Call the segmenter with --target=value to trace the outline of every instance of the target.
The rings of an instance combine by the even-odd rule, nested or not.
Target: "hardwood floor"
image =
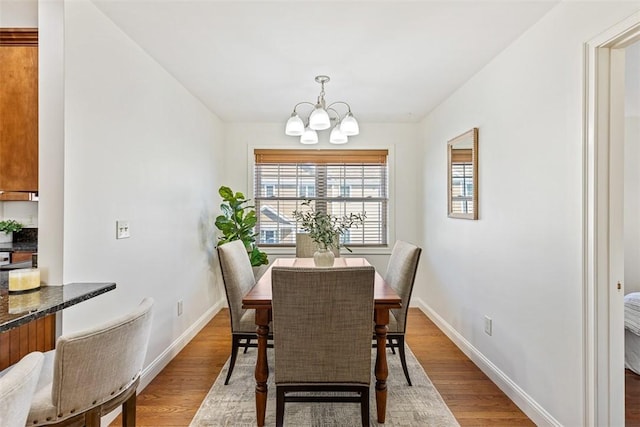
[[[533,422],[489,379],[418,309],[412,308],[409,313],[406,341],[449,407],[461,426],[536,426]],[[204,398],[230,354],[230,339],[228,310],[225,309],[215,316],[211,321],[169,364],[140,394],[137,401],[137,425],[145,427],[188,426]],[[121,421],[119,416],[110,426],[121,426]]]
[[[629,369],[625,369],[625,427],[640,427],[640,376]]]

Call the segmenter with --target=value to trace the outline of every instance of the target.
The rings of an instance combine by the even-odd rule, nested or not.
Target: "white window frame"
[[[384,149],[388,150],[387,160],[388,172],[388,211],[387,224],[388,242],[386,246],[376,247],[355,247],[351,248],[353,252],[347,254],[352,255],[389,255],[396,239],[396,217],[395,212],[396,208],[395,163],[395,145],[381,146],[365,146],[359,145],[357,149],[369,150]],[[254,151],[257,149],[304,149],[304,147],[294,146],[290,146],[284,147],[280,145],[257,145],[248,144],[247,149],[248,168],[247,172],[248,192],[247,190],[248,197],[252,199],[255,197],[253,185],[255,181],[254,170],[255,172],[255,160]],[[295,254],[295,247],[266,247],[262,248],[267,254],[291,256]],[[336,147],[327,147],[327,149],[336,149]]]

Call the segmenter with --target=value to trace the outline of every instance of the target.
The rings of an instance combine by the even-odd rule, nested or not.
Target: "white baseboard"
[[[530,396],[487,358],[476,348],[454,329],[422,300],[418,298],[413,298],[411,305],[420,308],[451,340],[468,358],[472,361],[538,426],[561,426],[561,424]]]
[[[166,367],[169,363],[202,329],[220,310],[226,306],[226,299],[213,306],[209,309],[166,349],[142,371],[139,386],[137,390],[138,394]],[[115,410],[101,419],[101,427],[106,427],[121,413],[121,408]]]

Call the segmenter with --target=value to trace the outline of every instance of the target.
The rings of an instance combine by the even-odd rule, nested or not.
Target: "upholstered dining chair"
[[[32,398],[34,394],[43,364],[44,356],[42,352],[33,352],[26,355],[15,364],[0,373],[0,427],[24,427],[26,422]]]
[[[276,414],[276,426],[282,426],[284,422],[285,402],[315,401],[320,402],[334,401],[359,402],[361,409],[361,421],[364,426],[369,426],[369,390],[371,378],[371,324],[373,320],[375,269],[371,266],[348,268],[308,268],[272,267],[272,304],[275,356]],[[299,391],[336,392],[329,395],[323,393],[319,396],[299,395]]]
[[[296,258],[312,258],[314,254],[318,249],[318,245],[312,240],[308,233],[296,233]],[[340,256],[340,252],[339,248],[335,247],[330,249],[336,258]]]
[[[88,427],[100,427],[100,418],[122,405],[122,426],[135,426],[136,402],[136,393],[147,350],[151,327],[151,311],[153,304],[153,298],[145,298],[133,311],[98,326],[81,331],[62,335],[57,340],[55,349],[45,353],[43,367],[29,413],[26,426],[63,426],[80,425]]]
[[[255,284],[255,278],[243,241],[237,240],[218,246],[218,256],[222,274],[227,301],[229,308],[232,337],[232,347],[229,367],[224,385],[229,383],[235,364],[239,347],[244,347],[246,353],[247,348],[258,346],[252,340],[256,339],[255,309],[242,309],[242,298]]]
[[[398,240],[393,247],[384,278],[387,284],[391,286],[402,299],[402,308],[390,310],[387,338],[387,347],[391,348],[394,354],[397,347],[402,366],[404,374],[409,385],[412,385],[406,362],[405,349],[405,335],[408,310],[422,248],[407,242]]]

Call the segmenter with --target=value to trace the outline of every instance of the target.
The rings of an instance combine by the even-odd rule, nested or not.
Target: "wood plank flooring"
[[[640,427],[640,376],[629,369],[625,369],[625,427]]]
[[[535,426],[532,421],[437,328],[419,309],[413,308],[409,310],[406,341],[451,410],[461,426]],[[188,425],[230,354],[230,339],[228,310],[224,309],[216,315],[201,331],[137,397],[137,426],[148,427],[175,427]],[[110,426],[122,426],[119,416]]]

